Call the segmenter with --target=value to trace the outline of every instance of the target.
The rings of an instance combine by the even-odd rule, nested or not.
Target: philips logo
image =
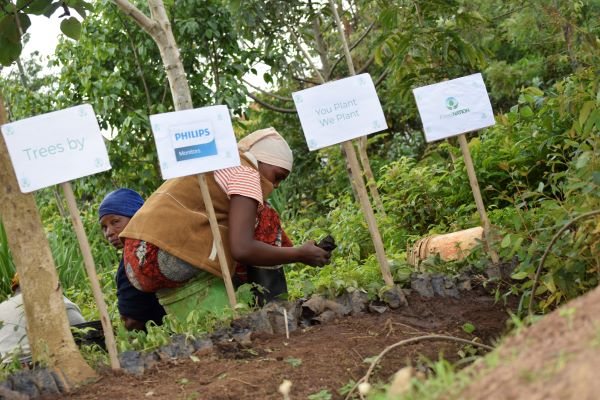
[[[170,134],[177,161],[182,161],[190,159],[207,157],[217,154],[217,150],[214,131],[210,122],[204,121],[198,121],[192,123],[184,124],[170,127]]]
[[[204,129],[190,130],[192,131],[176,132],[174,135],[175,142],[188,140],[198,138],[206,137],[211,135],[211,134],[208,128],[202,128]]]

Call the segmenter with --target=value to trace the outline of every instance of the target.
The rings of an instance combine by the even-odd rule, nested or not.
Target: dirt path
[[[277,390],[284,378],[292,381],[291,397],[301,399],[326,389],[334,399],[343,398],[340,389],[363,376],[369,365],[364,360],[377,354],[387,346],[404,339],[430,333],[446,334],[471,339],[476,335],[488,344],[504,332],[507,315],[502,304],[497,304],[488,296],[474,292],[465,292],[462,299],[438,298],[428,299],[415,295],[409,297],[410,306],[404,310],[339,319],[331,323],[312,327],[302,332],[294,332],[288,341],[282,336],[265,336],[253,338],[250,348],[221,349],[201,356],[196,361],[185,359],[162,362],[141,377],[106,371],[99,382],[89,385],[65,397],[72,399],[282,399]],[[375,378],[386,379],[408,362],[415,364],[427,359],[437,359],[441,352],[450,360],[458,359],[459,344],[440,342],[424,342],[395,350],[385,357]],[[471,335],[464,332],[462,327],[468,321],[477,328]]]

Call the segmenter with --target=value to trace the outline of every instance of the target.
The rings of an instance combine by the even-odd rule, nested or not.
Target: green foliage
[[[11,280],[15,273],[16,269],[14,263],[8,244],[8,239],[1,218],[0,221],[0,299],[3,300],[11,296]]]
[[[16,0],[16,2],[11,0],[0,3],[0,65],[8,66],[18,59],[21,53],[22,47],[22,37],[27,31],[31,24],[29,15],[43,15],[49,18],[59,7],[63,7],[64,12],[60,17],[69,16],[72,10],[77,12],[81,17],[85,18],[86,12],[90,7],[86,1],[82,0],[71,0],[67,1],[59,0]],[[63,20],[60,25],[62,32],[74,39],[78,39],[80,34],[81,24],[75,17],[70,17]]]

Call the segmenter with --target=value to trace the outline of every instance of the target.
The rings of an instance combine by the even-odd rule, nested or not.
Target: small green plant
[[[291,357],[287,358],[284,361],[288,363],[293,367],[297,367],[301,365],[302,364],[302,360],[297,358]]]
[[[311,400],[330,400],[332,399],[332,395],[330,391],[325,389],[323,389],[318,392],[308,395],[308,399]]]
[[[471,334],[475,331],[475,327],[472,323],[468,322],[467,322],[462,325],[462,330],[467,333],[470,334]]]

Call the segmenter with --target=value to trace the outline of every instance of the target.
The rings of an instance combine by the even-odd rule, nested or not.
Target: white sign
[[[414,89],[413,92],[422,121],[427,143],[475,130],[494,125],[495,123],[493,112],[487,91],[481,73],[467,76]]]
[[[86,104],[37,116],[6,124],[2,126],[2,131],[21,191],[27,193],[56,184],[105,171],[111,168],[106,149],[93,109],[90,104]]]
[[[293,93],[293,98],[304,133],[309,150],[315,150],[387,129],[387,124],[372,80],[369,74],[365,73],[314,87]]]
[[[150,118],[155,140],[163,178],[168,179],[211,171],[240,165],[239,155],[228,108],[220,105],[210,107],[151,115]]]

